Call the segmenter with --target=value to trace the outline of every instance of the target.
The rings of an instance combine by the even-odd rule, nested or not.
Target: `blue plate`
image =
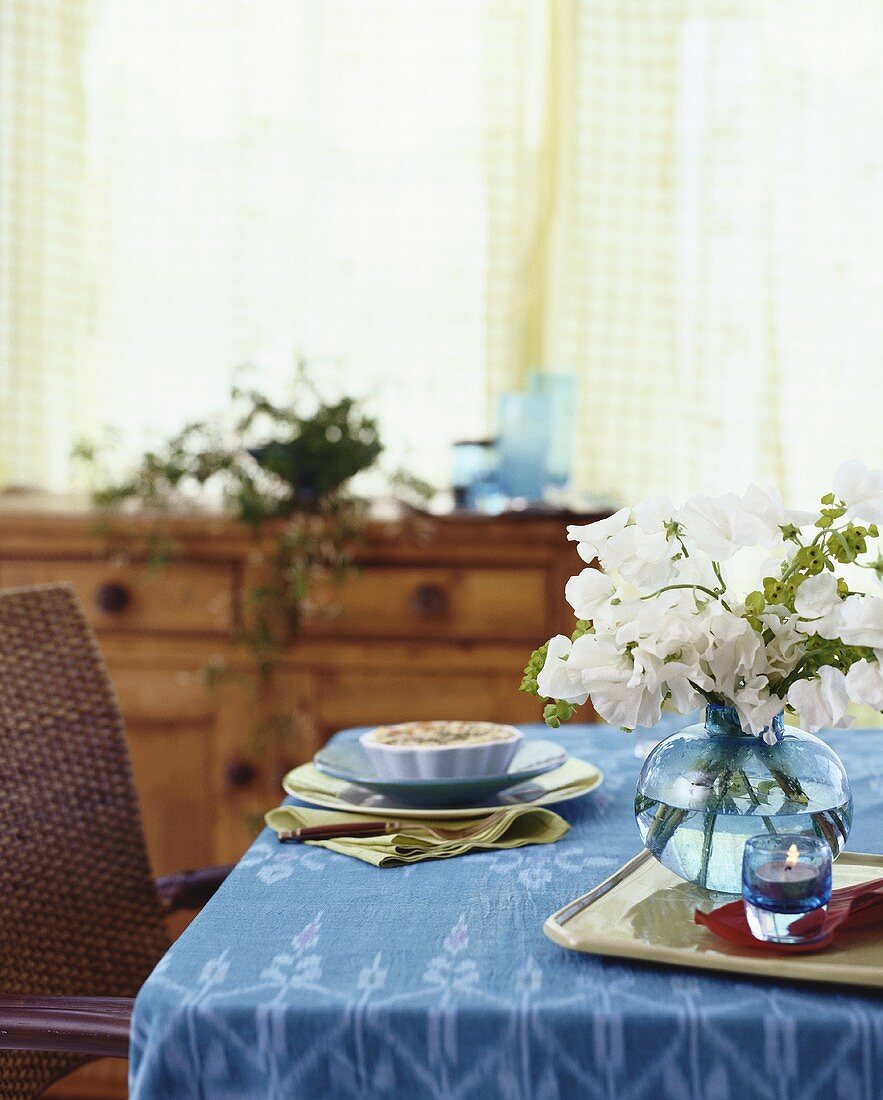
[[[403,806],[424,807],[453,807],[477,803],[489,796],[560,767],[567,759],[567,752],[562,746],[547,740],[525,740],[517,752],[507,771],[501,774],[480,776],[470,779],[457,778],[422,780],[391,780],[380,777],[359,741],[355,739],[329,743],[314,756],[313,765],[320,771],[354,785],[384,794]]]

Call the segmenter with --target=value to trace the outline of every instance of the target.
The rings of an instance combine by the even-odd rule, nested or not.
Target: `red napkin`
[[[826,911],[816,910],[797,920],[791,927],[798,933],[812,935],[812,939],[804,943],[790,944],[772,943],[755,939],[748,925],[742,899],[724,905],[708,913],[696,910],[694,916],[695,922],[704,925],[717,935],[739,946],[762,952],[785,953],[796,953],[817,951],[826,947],[831,943],[836,932],[841,929],[852,929],[883,922],[883,879],[833,891],[831,900]]]

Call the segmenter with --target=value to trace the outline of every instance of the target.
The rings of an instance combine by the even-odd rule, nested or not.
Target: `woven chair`
[[[24,1100],[40,1095],[50,1083],[96,1056],[127,1057],[130,1019],[135,994],[169,945],[163,913],[201,906],[230,870],[228,866],[151,879],[121,715],[95,638],[70,587],[53,585],[0,592],[0,1098]]]

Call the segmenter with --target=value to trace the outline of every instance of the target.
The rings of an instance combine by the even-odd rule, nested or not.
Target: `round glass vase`
[[[704,722],[689,726],[667,737],[647,756],[638,780],[635,801],[636,820],[645,846],[657,860],[683,879],[713,891],[740,893],[744,841],[758,833],[805,832],[826,840],[835,859],[843,849],[852,822],[853,802],[845,768],[836,753],[822,740],[795,727],[785,726],[782,713],[773,721],[774,745],[742,729],[735,708],[709,705]]]

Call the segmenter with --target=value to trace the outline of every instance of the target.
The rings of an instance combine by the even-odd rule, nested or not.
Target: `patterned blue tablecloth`
[[[133,1100],[194,1097],[305,1100],[418,1100],[424,1098],[535,1100],[581,1097],[615,1100],[866,1100],[883,1097],[883,999],[873,994],[631,964],[566,952],[544,938],[544,917],[609,874],[640,848],[631,807],[638,765],[632,737],[606,727],[582,726],[555,734],[572,752],[600,765],[606,781],[596,793],[559,807],[574,829],[557,844],[382,870],[323,849],[280,845],[268,830],[260,835],[223,887],[157,967],[136,1000],[129,1081]],[[883,851],[883,730],[832,733],[830,739],[848,767],[858,805],[850,848]]]

